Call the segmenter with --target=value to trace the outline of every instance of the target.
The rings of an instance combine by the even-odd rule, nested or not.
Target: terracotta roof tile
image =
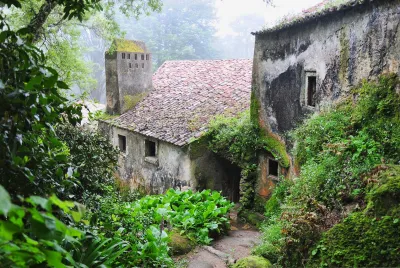
[[[215,115],[220,114],[229,108],[229,112],[237,113],[249,108],[250,100],[252,65],[252,60],[210,60],[188,61],[166,61],[153,76],[153,91],[133,108],[113,121],[117,124],[126,127],[142,134],[180,146],[188,144],[191,138],[197,137],[205,130],[208,123]]]

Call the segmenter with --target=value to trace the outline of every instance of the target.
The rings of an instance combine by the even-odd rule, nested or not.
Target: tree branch
[[[30,42],[34,43],[38,41],[39,41],[41,33],[43,30],[43,26],[45,23],[52,10],[57,6],[57,1],[55,0],[47,0],[40,8],[38,13],[33,17],[27,27],[28,31],[28,33],[32,35]]]

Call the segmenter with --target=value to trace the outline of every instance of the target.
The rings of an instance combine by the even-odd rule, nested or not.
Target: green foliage
[[[290,188],[293,184],[292,180],[282,179],[275,187],[271,196],[268,200],[265,205],[265,215],[268,221],[271,221],[271,219],[274,219],[280,216],[282,210],[281,206],[285,203],[286,196],[290,194],[289,193]]]
[[[136,106],[136,104],[145,98],[148,94],[148,92],[144,92],[136,95],[125,95],[124,98],[124,105],[123,110],[126,111],[130,110],[131,109]]]
[[[54,195],[47,199],[37,196],[32,196],[28,198],[19,200],[21,205],[16,205],[11,203],[11,198],[5,189],[0,185],[1,204],[0,209],[0,260],[3,267],[28,267],[38,265],[53,267],[64,267],[63,261],[73,264],[76,264],[68,251],[61,247],[62,240],[72,240],[82,236],[82,232],[75,228],[66,225],[54,215],[64,213],[68,215],[77,222],[81,220],[82,214],[79,205],[69,201],[61,201]],[[57,210],[52,209],[57,207]]]
[[[68,161],[69,150],[63,143],[58,140],[54,132],[55,125],[64,122],[75,124],[81,120],[81,107],[67,102],[59,93],[68,87],[63,81],[59,80],[57,72],[51,68],[41,65],[44,60],[44,56],[37,48],[23,43],[20,37],[23,31],[16,33],[6,29],[0,36],[0,156],[0,181],[13,196],[17,194],[27,195],[32,194],[42,194],[50,192],[60,192],[74,180],[72,172],[67,172],[69,168]],[[1,16],[0,28],[8,28]]]
[[[152,53],[153,64],[157,68],[167,60],[182,60],[205,59],[215,58],[216,52],[212,45],[215,38],[216,28],[214,23],[215,19],[215,6],[213,1],[209,0],[181,0],[177,1],[173,0],[163,0],[163,9],[161,13],[142,18],[135,22],[135,27],[132,27],[131,21],[124,19],[119,19],[121,27],[126,33],[128,38],[138,40],[145,40],[147,45]]]
[[[237,261],[233,266],[233,268],[265,268],[272,267],[271,263],[268,260],[258,256],[248,256]]]
[[[202,244],[207,244],[211,242],[211,236],[225,232],[229,226],[229,222],[226,216],[232,204],[224,198],[217,192],[211,192],[210,190],[194,193],[190,191],[183,192],[175,191],[171,189],[165,195],[155,196],[147,196],[135,202],[117,203],[112,200],[100,200],[101,204],[99,210],[93,213],[91,222],[96,222],[99,226],[99,232],[104,233],[108,237],[120,237],[130,242],[130,248],[128,252],[122,255],[119,259],[120,262],[130,266],[164,266],[168,266],[172,265],[172,261],[168,253],[168,246],[169,238],[166,232],[165,228],[169,226],[180,230],[180,234],[183,234],[192,240]]]
[[[348,267],[397,267],[400,262],[399,256],[400,244],[398,237],[400,236],[400,217],[384,216],[380,218],[371,218],[360,212],[352,214],[344,220],[344,222],[336,225],[330,230],[324,234],[321,240],[312,252],[312,257],[309,266]]]
[[[250,111],[245,111],[238,116],[232,117],[221,115],[215,117],[210,123],[206,134],[201,138],[208,141],[208,148],[233,163],[237,165],[242,169],[240,186],[241,192],[241,198],[240,202],[245,209],[254,208],[255,194],[254,190],[256,182],[256,172],[258,161],[257,155],[261,151],[266,151],[272,153],[283,167],[289,167],[289,159],[285,150],[285,146],[276,138],[271,135],[265,134],[255,122],[250,117]],[[258,107],[252,107],[251,113]],[[258,104],[253,105],[258,106]]]
[[[393,254],[398,247],[398,242],[391,239],[397,235],[399,211],[398,200],[399,196],[398,169],[400,146],[399,142],[400,132],[400,97],[396,92],[396,86],[400,83],[395,75],[381,76],[378,82],[366,82],[352,91],[356,100],[349,98],[330,110],[314,115],[290,134],[295,145],[293,153],[301,167],[301,176],[285,189],[278,186],[266,206],[266,216],[270,219],[266,222],[265,231],[261,246],[256,249],[256,253],[272,260],[285,267],[312,266],[391,266],[400,262]],[[367,206],[365,213],[354,213],[341,224],[337,224],[354,208],[360,208]],[[310,255],[314,255],[312,262],[308,262]],[[280,235],[276,232],[280,228]]]
[[[56,69],[61,79],[70,86],[78,86],[81,92],[87,92],[95,88],[97,82],[93,74],[100,67],[89,60],[87,55],[100,47],[107,47],[116,38],[121,38],[125,35],[115,20],[115,10],[119,9],[126,18],[136,18],[154,11],[159,12],[162,5],[161,0],[128,0],[124,1],[98,0],[85,1],[77,0],[70,1],[64,0],[27,0],[18,1],[19,5],[11,9],[7,17],[9,23],[15,31],[25,29],[24,39],[37,44],[42,48],[46,56],[46,65]],[[81,38],[86,34],[87,42]],[[104,58],[104,50],[100,53]]]
[[[250,163],[256,163],[257,155],[257,150],[262,149],[262,144],[257,126],[250,121],[250,116],[248,110],[236,117],[229,117],[222,115],[217,116],[209,123],[208,131],[205,135],[209,141],[209,147],[211,150],[241,167],[246,167]]]
[[[116,265],[120,265],[120,263],[116,262],[117,258],[127,250],[129,246],[127,242],[120,239],[110,239],[112,238],[105,239],[98,237],[90,235],[86,235],[84,239],[79,240],[66,241],[63,246],[70,253],[73,260],[79,260],[79,266],[75,265],[75,267],[115,267]]]
[[[282,256],[282,248],[284,244],[284,235],[282,232],[283,226],[281,222],[277,216],[276,218],[269,218],[269,224],[266,224],[261,227],[262,235],[260,244],[252,250],[253,254],[261,256],[269,260],[273,263],[276,263],[281,260]]]
[[[114,184],[114,174],[116,170],[118,158],[118,150],[111,144],[107,138],[96,132],[89,131],[82,128],[64,124],[56,127],[56,133],[58,138],[68,146],[69,150],[69,154],[68,159],[70,163],[70,167],[73,171],[77,178],[75,183],[71,189],[66,190],[63,195],[73,198],[79,202],[86,204],[88,199],[93,198],[94,195],[101,195],[105,193],[106,187]]]

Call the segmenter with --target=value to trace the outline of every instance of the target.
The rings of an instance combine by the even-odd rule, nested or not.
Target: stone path
[[[250,255],[251,250],[253,246],[259,243],[260,232],[252,228],[248,225],[243,225],[237,224],[235,212],[230,215],[231,219],[231,231],[229,231],[228,235],[221,238],[213,242],[211,246],[203,246],[197,248],[185,256],[184,256],[188,261],[188,268],[226,268],[229,264],[233,264],[237,260]]]

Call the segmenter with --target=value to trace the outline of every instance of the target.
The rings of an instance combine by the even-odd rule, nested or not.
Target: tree
[[[109,44],[114,38],[123,36],[123,33],[114,19],[116,9],[126,16],[135,17],[155,11],[161,11],[161,0],[122,0],[118,1],[104,0],[91,0],[87,1],[77,0],[28,0],[19,2],[18,8],[12,8],[6,18],[14,31],[25,27],[25,40],[36,45],[46,53],[46,64],[59,72],[61,78],[70,86],[76,86],[81,90],[80,92],[92,90],[96,85],[96,81],[93,76],[93,72],[96,66],[85,58],[85,53],[90,50],[82,40],[81,34],[87,29]]]
[[[214,1],[210,0],[167,0],[163,2],[163,9],[162,13],[142,18],[133,24],[127,21],[121,21],[121,27],[126,33],[127,38],[141,40],[145,41],[152,52],[153,56],[153,62],[157,68],[166,60],[210,59],[215,58],[217,54],[212,45],[216,31],[215,24],[215,12]]]

